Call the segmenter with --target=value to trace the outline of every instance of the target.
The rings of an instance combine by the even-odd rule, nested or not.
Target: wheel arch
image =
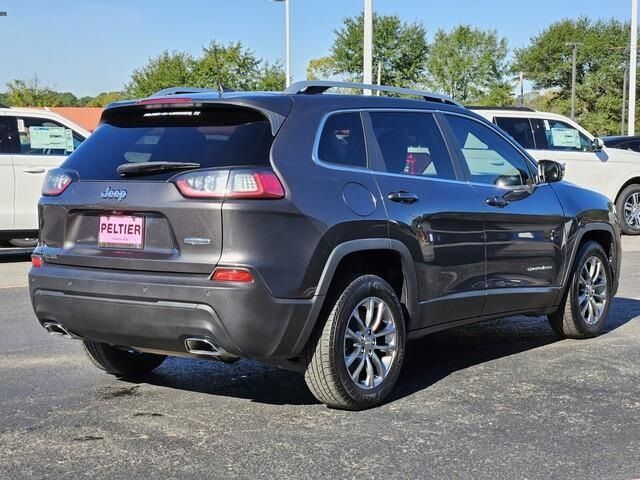
[[[603,222],[592,222],[587,224],[582,225],[576,233],[569,261],[565,272],[561,291],[563,296],[569,285],[570,276],[573,269],[577,254],[581,246],[588,241],[595,241],[601,245],[607,254],[614,278],[614,285],[617,286],[619,273],[619,238],[611,225]],[[614,289],[614,293],[617,287]]]
[[[633,185],[635,184],[640,185],[640,174],[636,173],[633,177],[629,179],[617,189],[616,194],[614,201],[616,205],[622,193],[628,186]]]

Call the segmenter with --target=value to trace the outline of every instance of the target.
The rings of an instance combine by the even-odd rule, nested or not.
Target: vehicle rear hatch
[[[101,268],[182,273],[209,274],[218,262],[222,249],[222,198],[187,198],[176,185],[176,176],[197,171],[232,171],[236,169],[270,168],[270,149],[281,113],[271,112],[239,102],[202,102],[182,97],[153,99],[107,109],[97,130],[62,164],[61,171],[70,173],[74,179],[60,196],[43,197],[40,203],[41,252],[49,263]],[[154,171],[150,167],[156,165],[169,166],[167,171]],[[285,113],[287,104],[278,101]]]

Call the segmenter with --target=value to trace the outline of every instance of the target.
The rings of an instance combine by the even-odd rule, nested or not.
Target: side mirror
[[[604,148],[605,144],[603,140],[601,138],[597,137],[592,141],[592,148],[594,152],[600,151]]]
[[[561,181],[564,177],[565,169],[564,165],[552,160],[540,160],[538,163],[538,174],[540,183],[552,183]]]

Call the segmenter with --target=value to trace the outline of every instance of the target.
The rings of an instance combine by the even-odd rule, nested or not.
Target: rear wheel
[[[403,362],[406,336],[403,312],[395,292],[385,280],[373,275],[364,275],[350,282],[332,305],[323,327],[318,329],[309,344],[306,353],[307,369],[305,373],[306,383],[316,398],[330,407],[351,410],[359,410],[380,404],[392,390],[398,378]]]
[[[636,235],[640,234],[640,185],[636,184],[632,184],[625,188],[619,196],[616,205],[617,212],[621,225],[621,230],[628,235]]]
[[[91,361],[99,368],[107,373],[118,376],[134,376],[150,372],[162,364],[167,356],[153,354],[130,351],[114,347],[107,344],[89,341],[84,341],[85,350]]]
[[[608,314],[611,301],[611,272],[606,255],[600,244],[591,241],[584,244],[578,253],[565,296],[559,309],[548,317],[550,324],[556,333],[563,337],[581,339],[597,336],[603,330]]]

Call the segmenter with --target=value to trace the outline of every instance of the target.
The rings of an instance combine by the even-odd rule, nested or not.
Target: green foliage
[[[461,102],[466,103],[470,102],[486,104],[490,103],[502,105],[509,102],[505,80],[507,69],[506,57],[508,50],[506,39],[498,37],[496,31],[482,31],[467,25],[461,25],[448,32],[438,30],[430,47],[430,52],[427,63],[428,75],[428,83],[430,87],[443,92]]]
[[[164,51],[156,57],[150,59],[147,64],[133,72],[130,81],[126,84],[125,89],[130,96],[135,98],[148,96],[159,90],[174,86],[191,86],[194,76],[194,72],[196,68],[196,62],[193,57],[185,53]]]
[[[65,96],[53,91],[49,88],[42,85],[38,77],[34,76],[31,80],[15,80],[8,83],[7,86],[6,100],[9,105],[19,107],[32,106],[36,107],[47,106],[51,106],[63,101],[68,102],[70,101],[69,95]],[[72,94],[71,97],[75,98]]]
[[[373,52],[373,65],[375,70],[378,64],[382,64],[382,84],[410,87],[421,83],[424,77],[426,59],[428,50],[426,38],[426,31],[420,23],[403,23],[398,16],[384,16],[374,15],[373,22],[374,35]],[[363,15],[345,18],[343,26],[335,32],[335,38],[330,57],[312,60],[307,70],[309,77],[319,77],[326,78],[332,75],[344,76],[349,80],[362,81],[363,73],[363,30],[364,22]]]
[[[334,60],[331,56],[326,56],[315,59],[311,59],[307,67],[306,74],[308,80],[326,80],[331,78],[337,70]]]
[[[623,77],[629,54],[625,49],[629,42],[629,25],[612,19],[594,21],[583,17],[576,20],[564,20],[553,24],[537,36],[533,37],[529,46],[516,50],[514,69],[525,72],[525,76],[532,81],[536,89],[552,89],[554,94],[544,98],[548,109],[566,115],[570,115],[571,107],[572,47],[566,43],[578,42],[577,59],[576,118],[588,130],[601,135],[620,132]]]
[[[218,84],[238,90],[280,90],[284,88],[285,76],[281,63],[269,63],[257,57],[253,51],[244,47],[241,42],[232,42],[225,45],[212,41],[209,45],[203,48],[202,57],[195,58],[185,53],[166,51],[150,60],[146,65],[134,71],[129,82],[125,87],[127,94],[134,98],[148,96],[159,90],[174,86],[186,86],[204,88],[218,88]]]

